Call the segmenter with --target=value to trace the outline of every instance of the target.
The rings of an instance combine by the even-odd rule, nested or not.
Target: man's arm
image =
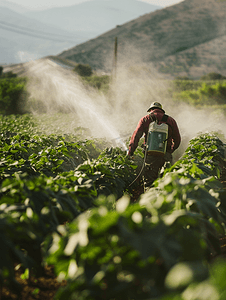
[[[173,144],[174,142],[173,147],[173,152],[178,148],[181,142],[181,136],[176,122],[173,118],[172,120],[173,130],[172,134]]]
[[[129,147],[128,155],[131,156],[132,156],[136,149],[138,145],[139,141],[142,136],[144,132],[143,125],[143,117],[139,122],[130,140]]]

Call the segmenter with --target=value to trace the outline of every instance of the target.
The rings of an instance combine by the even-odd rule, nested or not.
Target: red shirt
[[[157,108],[152,110],[151,113],[155,115],[158,121],[158,124],[166,123],[169,125],[168,128],[168,135],[167,146],[166,151],[172,153],[179,147],[181,140],[181,138],[178,127],[176,122],[172,117],[168,116],[167,122],[163,122],[161,121],[164,114],[162,110]],[[149,125],[152,121],[150,114],[148,114],[140,119],[136,128],[131,138],[129,146],[129,150],[128,155],[132,156],[138,145],[138,143],[143,134],[145,135],[145,144],[147,141],[148,132],[149,128]]]

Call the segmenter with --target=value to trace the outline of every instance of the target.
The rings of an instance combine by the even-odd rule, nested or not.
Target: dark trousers
[[[159,156],[147,155],[146,158],[142,176],[144,185],[145,192],[148,188],[150,188],[152,184],[159,176],[160,171],[161,169],[167,161],[172,162],[172,154],[171,154],[167,152],[164,156]]]

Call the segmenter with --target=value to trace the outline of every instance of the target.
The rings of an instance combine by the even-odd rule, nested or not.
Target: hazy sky
[[[89,0],[9,0],[7,1],[12,2],[26,7],[33,10],[39,9],[38,10],[49,8],[51,7],[68,6],[76,4],[87,1],[91,1]],[[138,0],[141,1],[146,2],[151,4],[160,6],[164,7],[179,3],[180,2],[184,1],[182,0]]]

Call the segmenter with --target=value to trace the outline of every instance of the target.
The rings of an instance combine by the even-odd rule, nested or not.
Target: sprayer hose
[[[132,183],[130,183],[129,187],[135,183],[135,182],[140,176],[143,171],[145,164],[147,153],[147,147],[148,149],[147,144],[145,148],[144,158],[143,162],[142,167],[139,173]]]

